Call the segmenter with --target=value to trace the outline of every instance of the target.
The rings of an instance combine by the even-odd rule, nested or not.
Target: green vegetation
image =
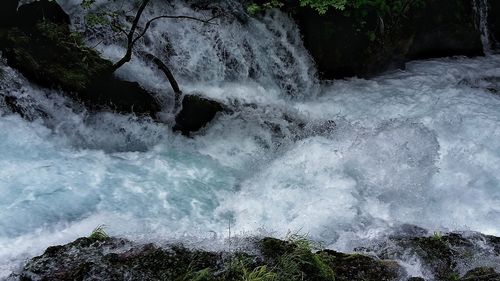
[[[267,266],[265,265],[256,267],[251,271],[249,271],[243,264],[242,268],[243,270],[243,274],[242,281],[271,281],[275,279],[276,275],[275,273],[268,271]]]
[[[309,7],[317,11],[320,15],[324,15],[328,10],[333,9],[343,11],[366,9],[373,8],[381,15],[406,15],[412,7],[422,5],[424,4],[424,0],[299,0],[300,7]],[[251,14],[255,14],[260,12],[265,9],[274,8],[279,8],[285,5],[280,0],[273,0],[260,5],[253,3],[248,6],[248,12]]]
[[[52,87],[59,87],[72,92],[82,92],[93,82],[94,78],[108,71],[112,65],[109,61],[102,59],[97,52],[84,46],[80,36],[76,33],[69,32],[68,27],[45,21],[39,23],[28,31],[25,31],[18,28],[13,28],[5,32],[0,39],[3,51],[3,55],[8,58],[10,64],[18,69],[27,77],[32,80],[37,82],[43,86]]]
[[[105,225],[100,225],[96,227],[89,236],[90,240],[91,239],[102,241],[105,240],[109,238],[109,236],[105,231]]]

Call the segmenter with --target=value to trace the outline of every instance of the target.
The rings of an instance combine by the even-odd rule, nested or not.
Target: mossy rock
[[[314,243],[309,241],[283,240],[268,238],[257,240],[256,245],[262,254],[214,252],[188,248],[175,244],[162,247],[152,244],[137,244],[124,239],[106,237],[105,239],[81,238],[69,244],[50,247],[43,254],[28,261],[21,271],[12,276],[21,280],[153,280],[241,281],[257,272],[271,276],[273,281],[361,281],[424,280],[420,278],[408,278],[397,262],[360,254],[349,254],[328,250],[314,251]],[[493,268],[479,267],[471,270],[461,277],[458,273],[452,270],[454,259],[448,255],[456,255],[452,247],[469,247],[470,241],[457,234],[448,234],[443,236],[423,237],[399,237],[399,245],[405,245],[398,250],[401,255],[408,254],[409,249],[423,258],[424,266],[437,266],[436,261],[442,259],[450,266],[446,272],[437,267],[428,267],[436,280],[485,281],[498,281],[500,276]],[[490,236],[479,236],[471,239],[489,237]],[[269,281],[271,277],[259,280]]]
[[[320,75],[326,79],[334,79],[354,76],[369,77],[391,69],[404,68],[407,61],[414,59],[459,55],[474,56],[483,54],[480,32],[476,28],[472,1],[466,0],[423,0],[423,5],[415,5],[402,14],[392,13],[384,13],[369,5],[358,8],[348,8],[344,11],[330,9],[324,16],[318,16],[317,12],[307,7],[298,8],[294,15],[303,36],[304,44],[316,62]]]
[[[17,69],[25,76],[29,79],[43,86],[48,87],[60,88],[70,92],[84,92],[91,84],[94,78],[111,69],[112,63],[101,58],[97,52],[88,48],[82,46],[81,42],[66,32],[65,28],[49,22],[38,23],[31,33],[26,33],[17,28],[14,28],[8,31],[4,40],[4,56],[7,58],[8,64]]]
[[[70,32],[69,23],[69,17],[57,3],[44,0],[24,5],[19,8],[16,21],[18,26],[6,28],[0,28],[0,50],[10,66],[16,69],[31,81],[45,87],[59,89],[74,99],[83,102],[90,110],[110,110],[122,113],[132,113],[154,117],[162,109],[154,94],[143,89],[138,83],[125,81],[114,76],[111,62],[100,57],[99,53],[92,49],[84,46],[79,34]]]
[[[357,254],[345,254],[330,250],[326,250],[319,254],[325,255],[329,261],[329,264],[335,273],[336,281],[364,280],[369,281],[380,281],[397,280],[402,270],[396,262],[378,260],[368,256]]]

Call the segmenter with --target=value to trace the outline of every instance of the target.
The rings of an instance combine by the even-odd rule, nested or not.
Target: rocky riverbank
[[[234,250],[212,251],[185,247],[181,244],[162,245],[137,243],[124,239],[107,237],[101,230],[93,233],[90,237],[82,238],[65,245],[49,247],[43,254],[28,261],[21,270],[11,276],[9,280],[264,280],[335,280],[339,281],[424,280],[500,281],[500,238],[476,233],[436,233],[429,235],[425,230],[407,225],[401,233],[389,236],[382,240],[357,249],[352,253],[343,253],[326,249],[319,244],[297,235],[291,235],[284,240],[272,238],[245,238],[245,249],[233,245]],[[414,260],[413,269],[417,263],[420,276],[413,276],[409,269],[408,260]]]

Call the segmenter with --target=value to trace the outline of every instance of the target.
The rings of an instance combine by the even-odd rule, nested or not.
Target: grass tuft
[[[109,236],[105,231],[106,226],[104,225],[98,225],[92,232],[89,236],[88,238],[97,240],[101,241],[109,239]]]

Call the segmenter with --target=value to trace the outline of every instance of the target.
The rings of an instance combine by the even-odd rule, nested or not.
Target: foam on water
[[[90,113],[74,104],[57,91],[43,89],[31,84],[13,69],[1,64],[0,90],[2,94],[16,97],[35,121],[28,121],[11,112],[5,102],[0,104],[0,194],[0,278],[7,275],[26,258],[40,253],[49,245],[68,242],[79,236],[86,235],[98,224],[107,224],[109,234],[144,240],[195,239],[226,236],[230,223],[233,233],[248,235],[263,233],[283,236],[289,231],[306,233],[336,249],[349,251],[370,239],[376,239],[395,226],[408,223],[434,230],[472,230],[500,236],[500,97],[486,82],[500,76],[500,57],[440,59],[410,63],[406,70],[389,73],[371,80],[351,79],[318,85],[313,65],[302,45],[294,23],[283,14],[273,11],[259,19],[223,19],[216,28],[177,22],[154,25],[150,40],[164,36],[183,51],[167,59],[186,92],[195,91],[226,102],[237,109],[236,113],[221,116],[192,140],[172,133],[169,126],[138,118],[107,113]],[[168,89],[162,75],[138,55],[119,74],[131,80],[137,80],[150,89]],[[173,6],[155,3],[155,9],[200,16],[206,12],[178,3]],[[99,45],[100,50],[111,58],[123,50],[112,40]],[[161,40],[141,46],[166,59],[165,42]],[[409,257],[405,262],[409,270],[419,274],[419,262]],[[78,15],[81,11],[69,0],[64,7]],[[335,120],[336,129],[323,126],[325,120]],[[259,69],[253,75],[249,68]],[[216,49],[225,45],[225,52]]]

